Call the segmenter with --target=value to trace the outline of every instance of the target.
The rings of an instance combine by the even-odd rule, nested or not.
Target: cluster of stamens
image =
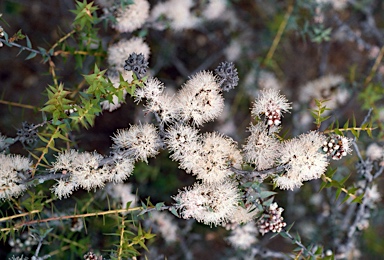
[[[280,207],[278,207],[277,203],[272,203],[269,207],[267,211],[263,214],[262,218],[257,222],[257,226],[259,231],[262,235],[269,232],[275,232],[273,233],[279,232],[283,229],[282,228],[286,226],[286,223],[283,221],[284,219],[281,215],[284,209]]]
[[[332,156],[332,159],[335,160],[340,160],[342,157],[347,155],[348,153],[348,147],[344,147],[342,139],[345,137],[335,135],[331,137],[326,141],[323,144],[322,150],[329,156]]]
[[[277,109],[273,111],[267,111],[265,114],[267,121],[267,125],[270,126],[274,125],[277,126],[281,124],[281,111],[278,109]]]

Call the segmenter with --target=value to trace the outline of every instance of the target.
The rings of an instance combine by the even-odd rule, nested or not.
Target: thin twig
[[[67,219],[80,218],[92,217],[96,216],[112,215],[110,214],[126,213],[136,211],[143,210],[143,207],[134,207],[134,208],[111,210],[101,212],[87,213],[83,214],[79,214],[64,216],[60,216],[34,220],[21,222],[16,224],[14,227],[10,228],[4,228],[0,229],[0,231],[9,231],[19,229],[25,226],[29,226],[35,224],[45,223],[53,221],[59,221]]]
[[[14,42],[10,42],[0,38],[0,42],[2,42],[6,44],[7,45],[9,45],[20,48],[20,49],[29,51],[44,56],[43,53],[37,50],[24,46],[21,45]]]
[[[266,65],[272,58],[274,54],[281,39],[283,33],[288,23],[288,21],[292,13],[294,5],[294,0],[288,7],[287,11],[285,14],[284,19],[280,25],[276,35],[270,48],[263,62],[263,65]]]
[[[18,107],[25,108],[29,109],[36,110],[39,108],[31,105],[23,104],[22,104],[14,102],[4,100],[0,100],[0,104],[2,104]]]
[[[270,175],[275,174],[281,172],[285,169],[285,165],[280,165],[280,166],[273,168],[260,171],[250,171],[237,169],[233,167],[231,169],[233,172],[249,179],[255,178],[260,179],[264,179]]]

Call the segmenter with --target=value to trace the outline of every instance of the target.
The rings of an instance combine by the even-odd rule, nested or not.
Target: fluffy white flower
[[[193,145],[199,142],[199,134],[198,130],[190,126],[182,124],[176,124],[168,128],[166,136],[166,143],[170,151],[174,153],[170,157],[175,160],[180,160],[184,158],[184,154],[188,152]]]
[[[131,53],[143,54],[146,60],[148,60],[150,53],[150,49],[148,45],[144,42],[143,38],[133,37],[128,40],[126,39],[121,40],[113,45],[109,46],[108,51],[108,62],[109,66],[113,68],[122,73],[124,70],[125,61]]]
[[[237,226],[234,230],[232,230],[230,234],[226,239],[229,243],[231,246],[244,250],[250,248],[251,245],[257,242],[257,239],[258,231],[256,227],[254,222],[249,222],[248,224],[242,225]]]
[[[216,226],[227,223],[236,210],[240,196],[234,183],[229,181],[225,181],[221,183],[212,183],[214,184],[204,183],[200,184],[196,183],[192,188],[188,188],[183,191],[179,191],[178,195],[172,198],[176,201],[175,207],[180,210],[181,216],[185,219],[193,218],[202,223]]]
[[[384,159],[384,148],[376,143],[373,143],[369,145],[366,152],[367,157],[372,161],[376,161],[376,160],[380,161]]]
[[[57,183],[51,188],[52,192],[56,194],[56,196],[60,199],[69,197],[73,192],[73,191],[77,189],[77,185],[73,182],[64,180],[57,180]]]
[[[260,71],[259,75],[258,76],[258,80],[257,82],[260,89],[274,89],[278,90],[282,88],[281,84],[273,73],[266,71]]]
[[[171,243],[176,241],[178,237],[177,233],[178,231],[178,227],[176,223],[175,222],[174,216],[169,213],[165,212],[160,212],[156,211],[152,213],[151,212],[150,219],[155,225],[155,230],[159,230],[158,231],[167,243]]]
[[[231,166],[233,166],[240,169],[242,161],[242,157],[237,147],[237,143],[230,138],[221,135],[216,133],[206,133],[202,138],[202,144],[199,156],[200,157],[195,164],[191,164],[192,167],[191,170],[196,177],[204,181],[204,182],[215,183],[221,182],[234,173],[230,169]],[[184,160],[188,160],[188,156]]]
[[[166,143],[173,154],[169,157],[175,160],[179,161],[179,168],[186,170],[187,173],[191,173],[194,168],[200,163],[201,157],[202,144],[200,138],[198,130],[190,126],[182,124],[176,124],[168,129],[166,137]]]
[[[368,203],[372,205],[369,206],[375,206],[375,204],[381,201],[381,195],[379,190],[378,192],[378,185],[374,184],[369,188],[368,188],[365,194],[365,195],[368,199]]]
[[[4,200],[5,199],[9,199],[12,197],[16,197],[20,195],[27,187],[24,185],[19,183],[21,180],[17,173],[24,174],[32,170],[31,165],[32,167],[32,162],[28,159],[19,155],[6,155],[0,153],[0,199]]]
[[[209,20],[213,20],[218,18],[223,14],[226,9],[226,1],[224,0],[209,0],[209,1],[202,13],[203,17]]]
[[[141,160],[147,162],[147,158],[152,157],[158,154],[160,146],[160,141],[155,126],[151,124],[147,124],[141,125],[134,125],[127,129],[120,129],[115,135],[112,139],[114,143],[113,148],[118,155],[123,152],[130,157],[136,160]]]
[[[135,89],[135,94],[134,94],[136,103],[137,102],[139,102],[143,99],[156,100],[159,96],[163,94],[164,90],[164,84],[157,79],[158,78],[154,78],[150,77],[144,84],[144,87]]]
[[[161,120],[160,124],[169,123],[173,121],[178,117],[179,113],[179,107],[177,101],[174,96],[171,96],[166,93],[162,93],[164,94],[159,95],[155,98],[147,100],[147,102],[145,106],[147,112],[156,113],[160,120]]]
[[[244,158],[246,162],[250,163],[255,165],[255,170],[264,170],[270,168],[275,164],[276,160],[280,154],[280,142],[272,135],[268,133],[268,128],[261,122],[255,125],[251,125],[247,130],[252,134],[246,139],[246,143],[243,147]]]
[[[283,189],[293,189],[301,186],[303,181],[306,181],[319,178],[325,172],[328,165],[326,154],[321,152],[322,145],[325,140],[324,136],[315,131],[312,131],[307,134],[303,134],[296,138],[284,142],[280,151],[281,155],[278,159],[280,164],[285,165],[286,173],[283,175],[275,179],[276,185]]]
[[[138,199],[134,193],[132,187],[133,189],[132,184],[126,183],[121,183],[117,184],[107,184],[106,189],[107,193],[115,199],[122,203],[122,207],[125,208],[128,202],[131,202],[130,207],[135,207],[137,204]]]
[[[300,88],[299,95],[299,101],[303,103],[308,103],[314,99],[323,100],[329,100],[325,103],[328,109],[333,109],[337,108],[340,104],[345,104],[348,99],[350,95],[348,91],[344,88],[341,88],[340,85],[346,81],[341,75],[331,75],[326,75],[315,80],[309,82]]]
[[[191,9],[194,5],[194,0],[170,0],[165,2],[161,2],[154,6],[151,12],[151,20],[154,21],[159,20],[159,18],[164,16],[169,22],[171,28],[176,31],[193,28],[198,24],[199,20],[196,16],[191,13]]]
[[[276,125],[280,125],[281,121],[282,113],[287,112],[291,109],[291,103],[288,102],[284,95],[280,95],[278,90],[274,89],[266,89],[261,91],[259,97],[255,101],[252,108],[251,113],[254,117],[260,118],[261,115],[265,115],[267,121],[267,125],[271,126]]]
[[[110,178],[107,172],[105,172],[106,167],[99,167],[100,163],[103,158],[100,154],[87,152],[81,153],[74,150],[66,151],[57,155],[57,160],[53,163],[52,172],[62,172],[64,175],[68,173],[70,174],[69,178],[65,180],[60,180],[56,186],[51,190],[60,198],[69,196],[73,190],[80,187],[89,191],[98,187],[103,187],[106,180]]]
[[[302,186],[303,184],[300,178],[289,177],[284,175],[283,175],[275,178],[274,181],[277,187],[284,190],[293,190]]]
[[[212,73],[203,71],[198,73],[188,80],[178,94],[178,105],[180,109],[180,119],[186,122],[192,120],[193,125],[199,126],[218,117],[222,111],[224,106],[224,100],[220,92],[220,87]]]
[[[121,158],[116,160],[114,165],[108,169],[109,175],[109,181],[111,181],[115,183],[120,183],[127,179],[132,173],[134,169],[134,160],[130,158],[126,157],[127,158]]]
[[[149,10],[150,6],[148,1],[144,0],[135,0],[133,4],[125,6],[124,10],[120,9],[118,12],[116,19],[117,23],[114,26],[115,29],[120,32],[132,32],[135,30],[140,28],[146,21],[149,16]]]
[[[77,153],[73,161],[72,169],[68,169],[71,173],[71,180],[75,185],[85,189],[89,191],[98,187],[103,187],[107,177],[99,171],[99,164],[103,158],[100,154],[94,153],[85,152],[83,153]]]
[[[242,49],[243,45],[242,45],[241,41],[237,40],[231,40],[230,45],[225,48],[224,53],[225,57],[227,61],[235,61],[240,58],[241,52],[242,54]]]

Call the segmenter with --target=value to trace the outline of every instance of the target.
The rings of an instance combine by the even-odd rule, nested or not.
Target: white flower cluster
[[[161,143],[156,129],[154,125],[150,124],[138,125],[134,125],[127,129],[120,129],[115,135],[112,139],[114,143],[112,147],[113,148],[113,152],[119,159],[128,158],[126,157],[132,158],[136,161],[140,160],[148,163],[147,158],[153,157],[158,154]]]
[[[149,20],[159,29],[164,29],[166,23],[172,30],[179,31],[194,28],[198,25],[205,20],[214,20],[220,18],[226,10],[226,0],[214,0],[204,1],[201,7],[201,10],[197,10],[195,1],[191,0],[167,0],[169,1],[160,2],[155,5],[152,9]]]
[[[146,99],[146,103],[145,107],[148,112],[156,113],[160,118],[162,123],[168,123],[174,121],[181,121],[187,123],[191,123],[196,126],[201,126],[205,123],[211,121],[219,116],[223,109],[224,105],[224,100],[221,93],[220,87],[215,76],[210,72],[203,71],[198,73],[188,80],[179,92],[175,96],[171,97],[164,93],[164,87],[162,83],[156,79],[149,79],[145,84],[145,88],[139,88],[136,90],[137,102],[144,98]]]
[[[62,173],[64,178],[58,180],[56,185],[51,189],[60,199],[64,197],[65,198],[71,195],[73,191],[82,188],[89,191],[104,186],[106,181],[121,182],[128,178],[132,172],[134,167],[133,160],[130,158],[116,158],[113,164],[102,164],[103,157],[95,152],[91,153],[86,152],[80,153],[75,150],[71,150],[59,154],[56,161],[53,163],[52,172],[58,172]],[[65,178],[67,173],[69,178]]]
[[[240,167],[242,162],[242,158],[240,153],[237,148],[236,143],[231,139],[216,133],[207,133],[203,135],[199,135],[197,131],[193,127],[176,125],[175,127],[171,127],[167,134],[167,143],[170,150],[174,152],[171,156],[171,158],[180,162],[180,167],[189,173],[193,173],[199,179],[209,183],[220,183],[233,174],[229,167]]]
[[[146,0],[135,0],[133,4],[130,4],[118,9],[116,19],[117,23],[112,26],[118,31],[124,33],[128,32],[132,32],[142,27],[142,26],[146,21],[149,16],[149,12],[150,6],[149,2]]]
[[[253,165],[256,170],[263,170],[271,168],[275,165],[276,161],[280,154],[280,143],[275,136],[273,132],[269,131],[268,130],[266,125],[260,122],[255,125],[251,125],[247,130],[252,134],[246,139],[246,143],[243,147],[243,152],[245,161]],[[277,130],[276,128],[272,130]]]
[[[382,165],[384,165],[384,147],[379,145],[376,143],[371,143],[367,148],[366,154],[368,158],[372,161],[377,161]]]
[[[132,189],[132,184],[128,183],[108,183],[106,186],[106,190],[109,195],[118,201],[121,202],[123,208],[125,208],[128,202],[131,202],[130,207],[135,207],[137,204],[138,199],[136,195]]]
[[[23,179],[19,177],[32,170],[32,163],[30,160],[19,155],[7,155],[0,153],[0,199],[5,200],[3,199],[8,199],[12,197],[16,197],[20,195],[23,191],[27,189],[28,186],[18,183]]]
[[[193,218],[200,222],[209,225],[221,225],[227,223],[235,213],[240,196],[235,183],[228,180],[221,183],[195,183],[192,188],[187,188],[183,191],[180,191],[173,199],[177,202],[176,206],[181,212],[181,216],[185,219]]]
[[[159,232],[166,242],[167,243],[172,243],[177,241],[179,228],[175,222],[175,217],[169,213],[165,212],[156,212],[158,211],[151,213],[150,218],[151,223],[150,226],[154,228],[154,230]]]
[[[299,101],[302,103],[309,103],[315,99],[320,100],[327,100],[326,106],[330,109],[334,109],[341,105],[346,103],[351,94],[346,89],[341,86],[345,81],[344,77],[337,75],[330,74],[319,78],[306,83],[305,85],[301,86],[299,93]]]
[[[301,186],[303,181],[306,181],[319,178],[325,172],[328,165],[327,155],[321,151],[322,146],[325,140],[325,137],[317,132],[313,131],[306,134],[303,134],[298,137],[284,142],[280,149],[279,164],[284,165],[286,172],[285,174],[276,178],[275,181],[277,186],[283,189],[293,189]]]
[[[250,248],[251,245],[256,243],[258,240],[257,241],[258,230],[256,227],[254,222],[249,222],[248,224],[242,225],[237,226],[234,230],[232,230],[230,234],[226,239],[229,243],[231,246],[244,250]]]

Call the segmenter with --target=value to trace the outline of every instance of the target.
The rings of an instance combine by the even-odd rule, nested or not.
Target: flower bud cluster
[[[281,215],[284,209],[280,207],[278,207],[277,203],[272,203],[257,223],[257,225],[259,232],[263,235],[269,232],[279,233],[286,225],[287,224],[283,221],[284,219]]]
[[[237,86],[238,84],[239,79],[237,70],[232,62],[223,62],[219,64],[219,65],[215,70],[215,71],[219,78],[220,84],[221,87],[223,91],[227,91],[227,92]]]
[[[85,254],[83,258],[85,259],[83,260],[101,260],[104,258],[101,255],[99,256],[96,254],[92,252],[87,252],[89,253]]]
[[[31,145],[35,144],[37,142],[38,138],[37,132],[38,133],[37,129],[34,124],[30,124],[27,122],[23,122],[22,125],[22,127],[17,130],[17,137],[20,142],[24,144]]]
[[[139,79],[143,78],[147,72],[148,68],[148,63],[144,55],[140,53],[141,54],[132,53],[132,55],[131,53],[126,61],[125,59],[125,62],[124,69],[128,71],[132,71],[136,76]]]
[[[329,157],[330,155],[333,160],[339,160],[343,157],[348,155],[351,151],[351,139],[348,138],[343,136],[337,135],[331,135],[327,140],[323,142],[323,146],[322,149]]]
[[[108,49],[108,62],[109,68],[108,73],[108,77],[111,82],[115,88],[120,88],[120,80],[119,73],[123,78],[123,79],[129,83],[131,83],[133,79],[134,69],[137,72],[136,77],[139,78],[146,73],[150,51],[148,44],[146,44],[142,38],[135,37],[131,37],[129,40],[123,39],[111,45]],[[127,53],[139,53],[144,56],[144,60],[141,61],[141,65],[139,67],[131,66],[135,64],[129,64],[125,67],[130,69],[130,71],[124,70],[124,65],[127,58]],[[102,101],[101,103],[103,110],[109,110],[110,113],[115,110],[121,106],[121,102],[119,102],[119,99],[115,94],[112,98],[112,103],[108,100]],[[123,93],[123,100],[126,96],[127,92],[124,88]]]
[[[284,95],[280,95],[278,90],[272,89],[266,89],[261,91],[261,94],[255,101],[252,108],[251,113],[253,116],[259,118],[263,115],[265,116],[266,124],[269,126],[280,126],[281,122],[282,113],[287,112],[291,107],[291,103],[288,102]]]
[[[29,232],[23,232],[19,237],[15,238],[10,238],[8,243],[12,248],[12,252],[17,254],[24,253],[22,252],[27,253],[31,252],[33,247],[38,244],[38,241],[33,238],[30,234]]]

